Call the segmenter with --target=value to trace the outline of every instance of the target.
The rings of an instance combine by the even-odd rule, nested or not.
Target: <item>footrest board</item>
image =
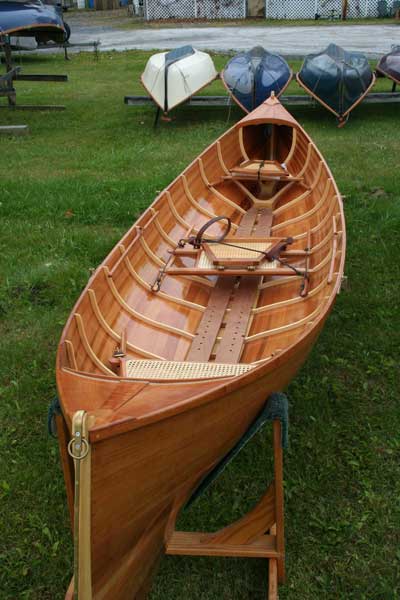
[[[142,360],[127,360],[124,364],[124,376],[135,379],[164,381],[179,380],[187,380],[210,379],[236,376],[244,374],[253,368],[253,364],[228,364],[209,362],[211,363],[203,362]]]
[[[247,544],[234,544],[222,543],[220,544],[213,542],[215,534],[209,533],[175,531],[172,535],[166,547],[166,554],[173,555],[207,556],[254,557],[275,558],[279,556],[276,549],[275,536],[271,535],[264,535]]]

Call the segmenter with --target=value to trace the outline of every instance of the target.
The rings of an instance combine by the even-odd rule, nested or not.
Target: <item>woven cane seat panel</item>
[[[250,258],[250,259],[262,257],[262,252],[268,251],[271,246],[271,243],[259,242],[260,243],[248,242],[238,242],[243,248],[229,246],[222,244],[211,244],[210,249],[217,259],[234,258]],[[254,250],[260,250],[259,254],[255,253]],[[249,250],[242,249],[244,248],[249,248]]]
[[[213,254],[218,257],[218,259],[230,258],[247,259],[251,259],[262,256],[261,254],[257,254],[253,252],[248,251],[221,245],[219,248],[221,248],[221,254],[216,248],[217,245],[213,245]],[[216,267],[204,251],[202,251],[198,261],[197,268],[214,270]],[[264,260],[257,265],[257,270],[266,270],[278,268],[280,264],[276,261],[271,261]],[[263,250],[267,250],[272,244],[259,244],[249,243],[248,247],[259,249],[257,246],[262,246]]]
[[[127,360],[125,364],[126,372],[127,377],[136,379],[157,380],[165,380],[212,379],[222,377],[228,377],[241,375],[247,372],[254,367],[250,364],[232,364],[210,363],[183,362],[171,361],[134,360]]]

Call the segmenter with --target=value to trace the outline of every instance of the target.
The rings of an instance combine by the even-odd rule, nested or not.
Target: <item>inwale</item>
[[[365,55],[358,52],[349,52],[334,44],[330,44],[326,49],[319,53],[307,55],[300,70],[296,77],[297,81],[301,87],[327,109],[337,117],[340,127],[346,123],[350,113],[365,97],[375,83],[375,76],[372,71]]]
[[[290,382],[313,346],[340,289],[345,255],[345,226],[341,198],[329,168],[312,140],[273,96],[203,151],[154,201],[95,271],[70,315],[60,341],[56,369],[58,390],[63,414],[58,429],[69,504],[75,525],[75,575],[68,597],[75,591],[80,600],[99,599],[121,600],[144,597],[159,557],[171,546],[177,514],[201,480],[239,440],[261,410],[267,397]],[[282,562],[283,552],[272,535],[268,542],[271,553]],[[66,450],[67,443],[76,465],[75,483],[72,462]],[[230,221],[230,235],[224,238]]]

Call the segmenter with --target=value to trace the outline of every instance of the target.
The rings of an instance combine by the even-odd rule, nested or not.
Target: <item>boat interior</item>
[[[259,122],[253,111],[208,148],[160,194],[95,272],[77,303],[64,331],[62,342],[61,365],[64,369],[96,376],[161,382],[211,380],[241,375],[282,353],[306,333],[324,311],[338,289],[343,241],[343,218],[339,194],[328,168],[315,146],[287,112],[287,121]]]

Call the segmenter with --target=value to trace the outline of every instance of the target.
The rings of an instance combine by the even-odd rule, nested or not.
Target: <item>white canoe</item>
[[[188,45],[168,52],[158,53],[150,57],[141,78],[141,82],[154,101],[165,113],[188,99],[203,87],[207,85],[217,77],[217,72],[211,58],[207,53],[199,51]]]

